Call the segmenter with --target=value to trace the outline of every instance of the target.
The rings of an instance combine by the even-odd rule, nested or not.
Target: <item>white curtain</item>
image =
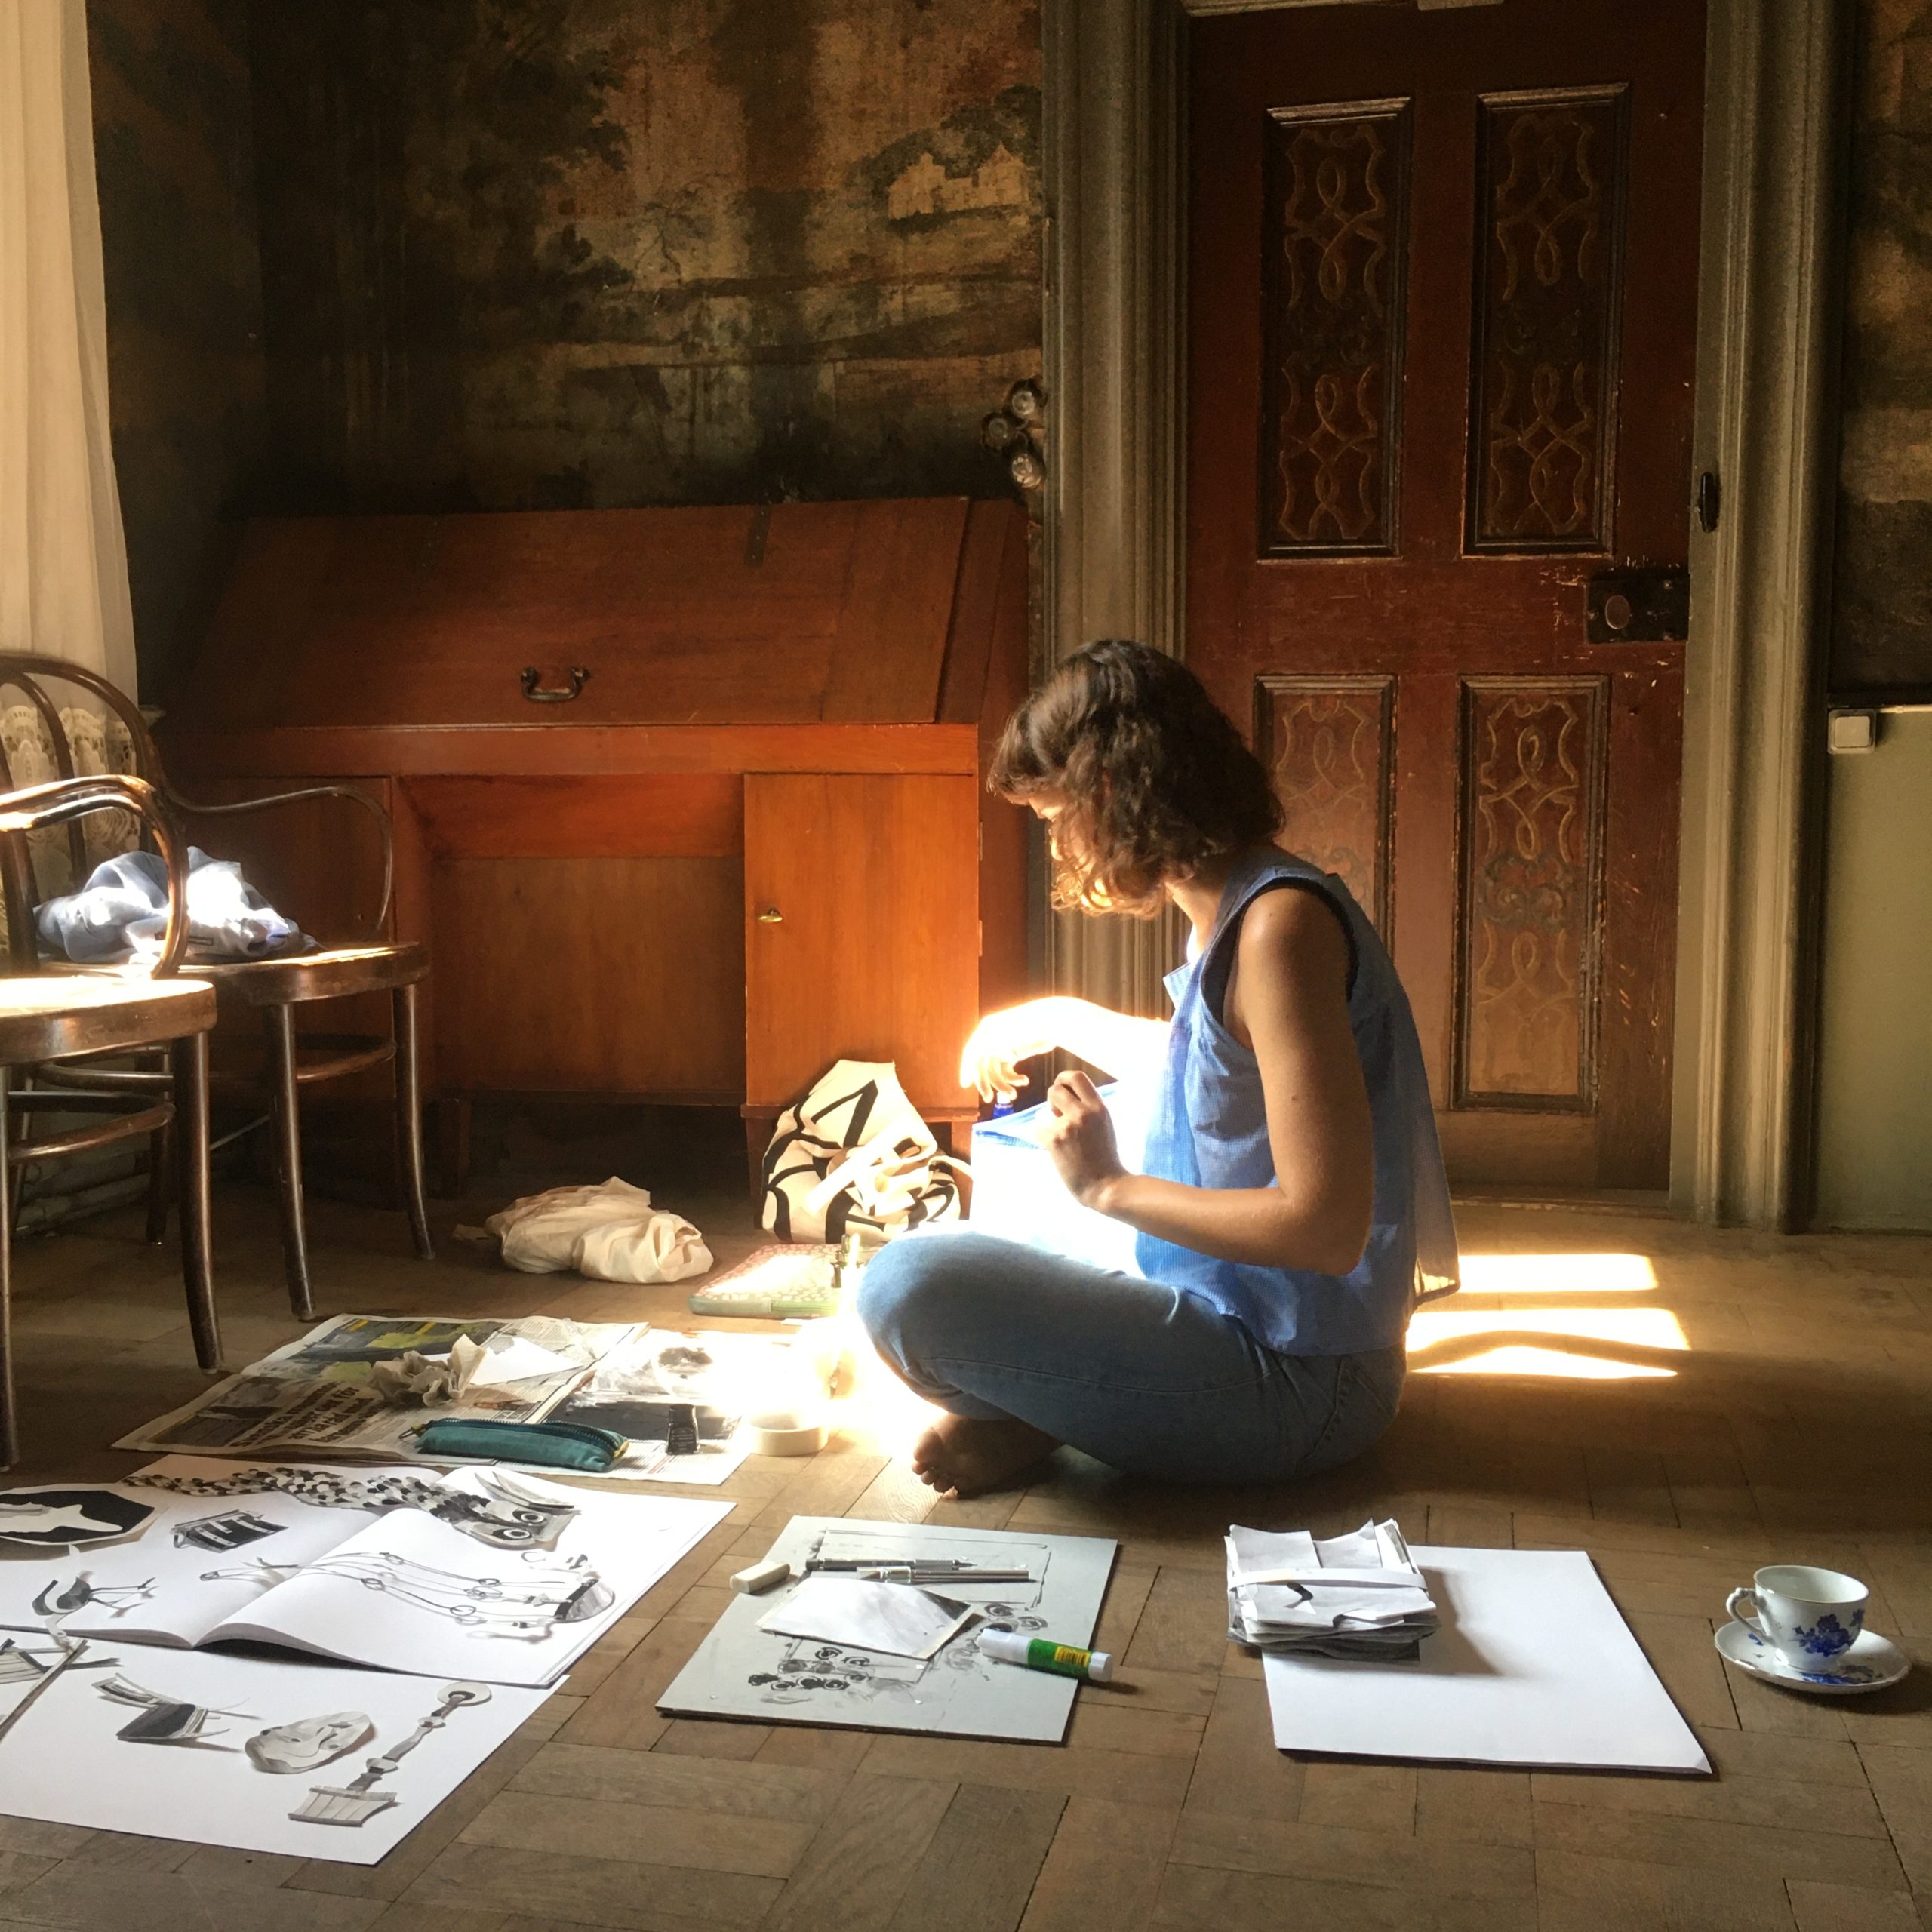
[[[136,672],[125,552],[110,444],[104,288],[84,0],[0,0],[0,651],[52,655],[91,668],[132,695]]]

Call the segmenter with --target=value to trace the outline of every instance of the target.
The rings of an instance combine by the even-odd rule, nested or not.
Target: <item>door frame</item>
[[[1700,1220],[1780,1230],[1801,1225],[1808,1206],[1820,805],[1819,743],[1836,462],[1837,235],[1843,143],[1844,29],[1835,0],[1709,0],[1693,472],[1719,478],[1718,529],[1691,531],[1692,613],[1687,654],[1672,1111],[1672,1205]],[[1053,435],[1044,525],[1044,663],[1100,635],[1131,635],[1185,655],[1185,24],[1188,17],[1361,0],[1044,0],[1044,371]],[[1136,1011],[1161,1011],[1159,976],[1176,957],[1168,924],[1073,916],[1049,920],[1048,966],[1055,987]]]

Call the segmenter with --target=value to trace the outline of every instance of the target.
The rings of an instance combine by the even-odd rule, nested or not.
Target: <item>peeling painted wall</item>
[[[1847,269],[1842,446],[1831,683],[1835,690],[1932,686],[1932,0],[1860,0],[1857,43],[1856,102],[1852,143],[1852,227]]]
[[[1932,0],[1859,0],[1843,383],[1844,406],[1831,681],[1838,694],[1932,692]],[[1819,1226],[1863,1229],[1932,1227],[1932,1012],[1924,997],[1926,943],[1932,934],[1932,865],[1923,832],[1932,808],[1932,717],[1893,715],[1883,718],[1875,751],[1826,759],[1827,828],[1820,1012],[1816,1211]]]
[[[1040,338],[1038,0],[339,0],[339,5],[257,6],[251,17],[268,378],[278,508],[551,507],[1000,490],[1000,467],[977,443],[977,422],[1015,378],[1038,371]]]
[[[260,460],[265,417],[245,9],[243,0],[88,0],[89,49],[106,281],[112,422],[144,694],[156,692],[177,643],[197,633],[230,552],[235,518],[248,506]]]

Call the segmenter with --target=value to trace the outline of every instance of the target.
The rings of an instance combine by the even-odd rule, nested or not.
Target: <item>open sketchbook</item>
[[[112,1491],[156,1504],[155,1514],[134,1538],[57,1557],[24,1552],[0,1558],[0,1674],[12,1654],[48,1632],[192,1649],[246,1640],[384,1669],[528,1686],[548,1685],[730,1511],[729,1503],[563,1488],[520,1472],[475,1467],[439,1476],[418,1468],[306,1467],[173,1457],[149,1466]]]

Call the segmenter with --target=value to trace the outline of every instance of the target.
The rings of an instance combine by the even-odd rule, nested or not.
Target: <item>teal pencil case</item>
[[[416,1448],[426,1457],[469,1460],[500,1459],[594,1473],[608,1471],[628,1446],[628,1439],[617,1432],[584,1425],[558,1423],[521,1423],[495,1420],[446,1418],[430,1421],[416,1432]]]

